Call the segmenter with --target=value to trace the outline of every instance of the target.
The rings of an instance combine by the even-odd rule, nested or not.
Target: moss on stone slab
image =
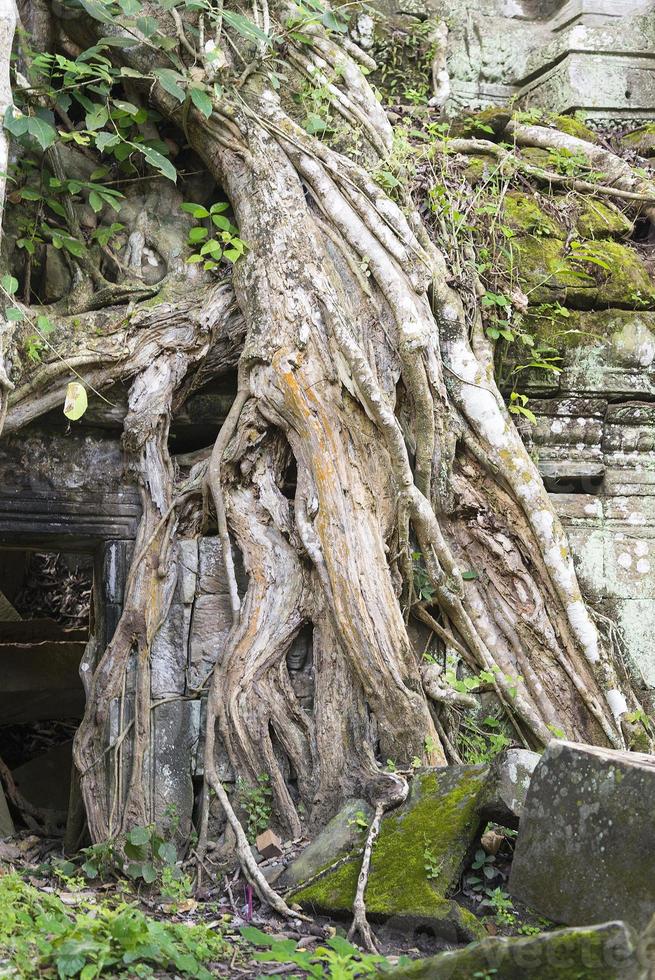
[[[620,142],[627,149],[633,150],[641,156],[646,158],[655,157],[655,124],[650,123],[623,136]]]
[[[402,980],[469,980],[473,977],[491,977],[495,980],[630,980],[638,975],[634,933],[620,921],[594,927],[566,929],[527,938],[488,937],[463,949],[446,952],[384,973],[385,977]]]
[[[538,304],[556,301],[576,309],[606,308],[611,306],[638,309],[655,308],[655,285],[639,255],[635,250],[613,240],[587,241],[580,244],[584,247],[576,251],[567,251],[560,241],[553,239],[517,238],[514,247],[514,262],[521,287],[529,296],[531,303]]]
[[[627,236],[633,231],[633,225],[623,212],[613,205],[604,203],[594,198],[581,198],[578,214],[576,218],[576,229],[581,237],[591,239],[621,238]]]
[[[557,129],[567,134],[584,140],[592,143],[596,143],[598,138],[596,133],[592,130],[583,122],[574,116],[564,115],[552,115],[548,114],[548,122]]]
[[[547,214],[540,205],[537,195],[524,193],[519,191],[509,191],[504,199],[505,223],[519,235],[533,235],[537,237],[547,237],[565,239],[566,233],[564,227]]]
[[[366,903],[369,913],[375,917],[403,916],[443,922],[445,931],[452,933],[453,926],[458,935],[479,935],[481,924],[475,917],[445,897],[456,884],[465,858],[474,840],[480,824],[479,810],[486,793],[489,770],[483,766],[458,767],[427,771],[414,777],[408,801],[403,807],[385,818],[373,852],[370,875],[366,891]],[[355,894],[361,859],[357,857],[290,895],[291,900],[321,911],[350,912]],[[428,850],[433,865],[439,870],[428,879],[426,864]]]

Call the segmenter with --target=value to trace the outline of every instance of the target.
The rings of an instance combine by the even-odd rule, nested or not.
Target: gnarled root
[[[389,773],[377,780],[375,810],[369,829],[362,859],[353,908],[353,922],[348,934],[348,940],[353,942],[358,933],[366,950],[372,953],[378,953],[366,914],[365,891],[369,876],[372,852],[376,840],[379,835],[382,818],[386,812],[400,805],[406,800],[409,790],[408,782],[401,775]],[[384,777],[384,782],[380,783]]]

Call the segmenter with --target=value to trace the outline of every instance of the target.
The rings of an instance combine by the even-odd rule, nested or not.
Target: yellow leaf
[[[65,416],[71,420],[77,420],[81,418],[87,409],[88,403],[86,390],[83,385],[78,382],[70,382],[67,387],[65,404],[63,411]]]

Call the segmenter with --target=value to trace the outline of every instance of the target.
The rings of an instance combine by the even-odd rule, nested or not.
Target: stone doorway
[[[17,829],[41,830],[56,836],[64,833],[68,820],[72,765],[72,738],[84,712],[85,696],[80,674],[80,663],[94,628],[93,603],[94,556],[90,554],[7,548],[0,550],[0,747],[7,805],[3,807],[5,827],[0,829],[2,835]]]

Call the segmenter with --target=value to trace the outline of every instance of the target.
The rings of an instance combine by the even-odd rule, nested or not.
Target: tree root
[[[369,828],[358,879],[356,894],[353,906],[353,921],[348,934],[348,941],[353,942],[356,935],[360,936],[364,947],[368,952],[377,954],[378,952],[366,914],[365,892],[368,881],[373,847],[379,835],[382,818],[387,811],[400,805],[406,800],[409,790],[408,782],[399,774],[385,774],[386,780],[382,790],[382,798],[375,803],[374,815]]]

